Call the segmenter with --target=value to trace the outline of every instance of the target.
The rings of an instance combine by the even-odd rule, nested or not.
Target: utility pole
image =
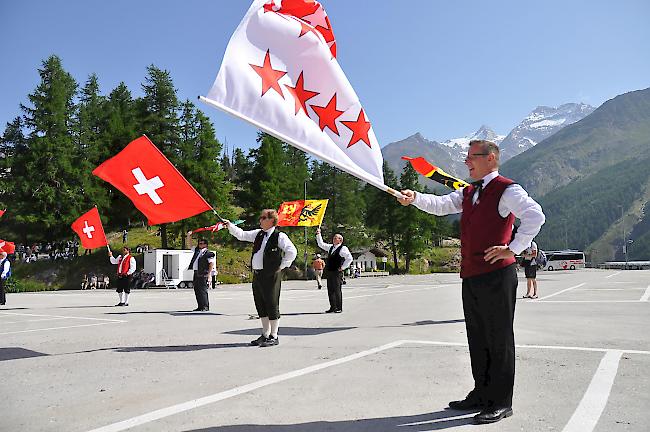
[[[305,278],[307,278],[307,228],[305,225],[304,230],[304,238],[305,242],[304,257],[305,264],[304,266],[304,270]],[[307,180],[305,180],[304,183],[304,199],[306,202],[307,198]]]
[[[623,220],[624,216],[623,209],[623,205],[618,205],[621,209],[621,219],[622,237],[623,243],[622,250],[625,260],[626,264],[625,265],[625,269],[629,268],[628,267],[627,245],[626,238],[625,228]]]

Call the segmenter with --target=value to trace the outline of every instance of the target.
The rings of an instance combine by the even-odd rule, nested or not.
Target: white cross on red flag
[[[116,155],[103,163],[93,170],[93,174],[110,183],[127,196],[133,203],[148,219],[149,225],[154,225],[178,221],[198,214],[213,209],[205,200],[151,141],[145,135],[128,144],[125,148]]]
[[[74,222],[70,225],[74,232],[75,231],[80,238],[82,246],[86,249],[94,249],[108,245],[108,243],[103,227],[100,216],[96,207],[93,208],[81,216]]]
[[[255,0],[229,41],[220,70],[208,95],[201,100],[244,120],[290,144],[323,160],[383,190],[393,191],[383,184],[382,154],[367,114],[364,110],[355,92],[336,59],[337,45],[329,18],[321,4],[313,0]]]

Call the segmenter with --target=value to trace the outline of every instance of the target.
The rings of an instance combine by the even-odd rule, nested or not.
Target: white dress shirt
[[[343,270],[347,269],[350,265],[352,263],[353,259],[352,255],[346,245],[342,245],[338,247],[342,250],[340,250],[340,256],[344,257],[344,261],[340,268]],[[321,235],[317,234],[316,238],[318,247],[329,252],[333,245],[334,244],[325,243],[323,240]],[[336,249],[332,250],[332,254],[336,251],[334,250]]]
[[[11,265],[10,261],[6,258],[2,261],[2,266],[1,271],[0,278],[5,279],[6,279]]]
[[[289,267],[296,257],[297,255],[297,249],[285,233],[281,232],[280,231],[278,239],[278,247],[284,252],[280,267],[282,269]],[[227,225],[229,232],[240,241],[254,242],[257,235],[262,229],[258,229],[246,231],[231,223]],[[267,230],[261,245],[260,250],[255,253],[252,258],[252,266],[253,270],[263,270],[263,255],[269,236],[275,231],[275,227],[272,227]]]
[[[197,271],[198,271],[198,264],[199,258],[200,258],[209,250],[206,248],[202,248],[192,266],[192,270]],[[208,263],[212,263],[213,265],[213,269],[216,269],[216,255],[211,258],[208,258]],[[195,252],[197,247],[193,247],[192,249],[193,253]]]
[[[129,254],[128,256],[130,257],[129,264],[129,270],[127,271],[127,275],[132,275],[136,270],[136,261],[134,257]],[[111,256],[110,258],[109,256],[111,264],[119,264],[118,271],[122,269],[120,264],[122,259],[122,255],[120,255],[116,258],[115,258]]]
[[[509,245],[509,249],[518,255],[530,245],[533,239],[539,232],[545,221],[541,206],[529,196],[527,192],[519,185],[515,183],[508,186],[501,197],[498,206],[499,213],[504,219],[511,213],[522,221],[513,240]],[[440,216],[462,212],[463,188],[442,196],[438,196],[431,194],[416,193],[413,205],[424,211]],[[494,171],[482,178],[484,189],[489,182],[499,175],[498,171]],[[478,198],[478,190],[473,197],[474,205]]]

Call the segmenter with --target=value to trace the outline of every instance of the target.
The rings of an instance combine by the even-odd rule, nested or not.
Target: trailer
[[[156,249],[144,252],[144,272],[155,274],[155,285],[170,288],[193,288],[193,270],[187,270],[191,261],[193,254],[192,250]]]

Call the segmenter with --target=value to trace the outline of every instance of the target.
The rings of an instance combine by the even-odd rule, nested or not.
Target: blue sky
[[[568,102],[584,102],[595,106],[623,92],[650,87],[650,3],[646,0],[549,0],[542,2],[413,0],[409,1],[365,0],[322,0],[333,26],[338,45],[338,60],[361,100],[382,146],[420,131],[428,139],[444,140],[469,134],[485,124],[504,135],[538,105],[556,106]],[[37,67],[51,53],[61,57],[65,68],[82,84],[93,71],[99,76],[102,91],[106,94],[123,80],[137,97],[149,63],[170,71],[181,99],[206,95],[215,77],[230,36],[250,4],[249,0],[137,1],[22,0],[0,2],[0,130],[20,112],[19,107],[38,83]],[[197,101],[214,122],[220,141],[244,148],[255,146],[256,129]]]

